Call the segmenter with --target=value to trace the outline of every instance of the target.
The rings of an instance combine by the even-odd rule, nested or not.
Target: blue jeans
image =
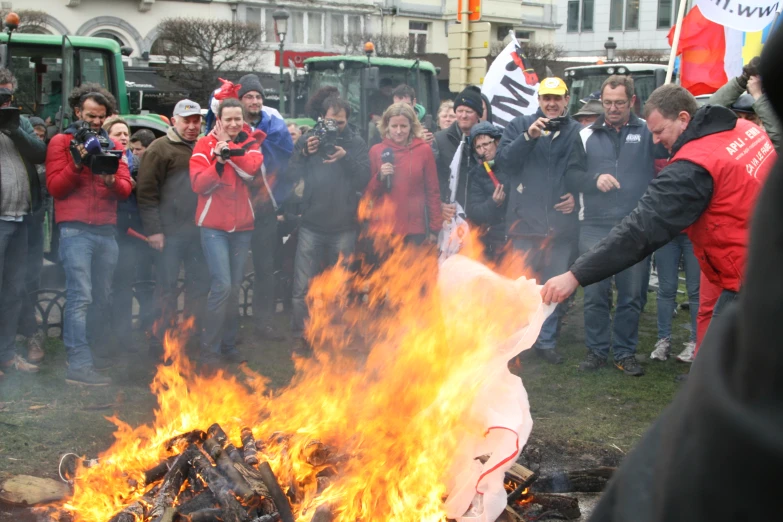
[[[238,330],[238,315],[237,311],[239,290],[244,277],[245,266],[249,254],[252,231],[231,232],[202,227],[201,232],[202,247],[211,279],[206,312],[204,316],[204,331],[202,339],[202,354],[220,354],[221,345],[227,349],[235,347]]]
[[[641,309],[641,297],[643,282],[649,262],[645,259],[614,276],[617,289],[617,303],[613,322],[610,314],[611,302],[611,277],[584,288],[584,308],[585,340],[587,349],[602,358],[607,358],[611,345],[615,362],[635,354],[637,348],[639,320]],[[585,253],[608,235],[612,227],[583,225],[580,231],[580,252]]]
[[[722,314],[727,306],[732,303],[739,299],[739,293],[724,289],[720,295],[714,307],[713,312],[712,318],[714,319]]]
[[[43,226],[45,214],[45,209],[43,208],[36,212],[25,216],[25,222],[27,230],[27,249],[25,285],[26,291],[19,321],[19,334],[28,337],[33,336],[39,329],[36,319],[35,293],[40,287],[41,272],[43,267],[44,233]]]
[[[514,249],[525,254],[525,266],[533,272],[538,284],[543,284],[551,278],[566,272],[570,265],[574,248],[574,244],[571,238],[552,239],[544,238],[513,238],[512,244]],[[544,322],[535,346],[538,349],[552,349],[556,347],[558,327],[566,307],[561,303],[556,309]]]
[[[197,331],[203,328],[202,323],[209,287],[209,275],[204,257],[199,229],[195,226],[177,234],[165,235],[164,248],[156,260],[157,286],[160,300],[162,323],[161,328],[153,328],[153,345],[160,345],[166,329],[176,327],[177,321],[178,281],[181,267],[184,263],[184,305],[184,315],[194,317]]]
[[[324,269],[335,265],[342,254],[344,260],[353,254],[357,236],[356,231],[350,231],[334,233],[320,233],[301,227],[298,232],[298,240],[294,266],[294,274],[292,304],[292,333],[294,337],[302,337],[308,312],[305,300],[309,287],[310,281]]]
[[[15,336],[20,315],[25,298],[25,274],[27,250],[27,226],[21,222],[12,222],[0,220],[0,364],[7,363],[15,357]]]
[[[696,342],[697,319],[699,303],[700,275],[700,270],[698,262],[693,252],[693,245],[686,234],[680,234],[669,243],[658,249],[655,253],[658,279],[657,308],[658,339],[670,339],[672,332],[672,318],[676,304],[676,294],[679,282],[679,264],[682,257],[686,276],[686,286],[689,299],[691,322],[690,342]]]
[[[111,291],[113,275],[118,259],[118,247],[114,236],[97,234],[88,228],[72,227],[65,224],[60,227],[60,239],[59,254],[66,276],[66,303],[64,313],[63,336],[69,367],[74,370],[91,367],[93,363],[93,354],[105,356],[109,355],[107,334],[106,330],[110,319]]]

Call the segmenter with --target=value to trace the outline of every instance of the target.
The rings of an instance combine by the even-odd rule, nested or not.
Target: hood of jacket
[[[672,156],[688,142],[710,135],[730,130],[736,126],[737,116],[729,109],[721,106],[713,105],[707,105],[697,110],[688,126],[677,140],[672,148]]]

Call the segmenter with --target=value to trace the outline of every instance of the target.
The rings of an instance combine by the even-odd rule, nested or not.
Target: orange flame
[[[166,334],[164,347],[171,364],[159,366],[151,387],[159,402],[152,423],[134,428],[115,417],[107,418],[117,426],[116,441],[100,458],[100,466],[79,469],[72,498],[65,506],[78,522],[103,522],[144,494],[143,481],[143,472],[170,455],[164,442],[179,434],[219,423],[234,442],[239,443],[241,426],[251,426],[255,437],[267,443],[259,456],[268,460],[284,490],[294,494],[296,521],[309,521],[318,506],[328,504],[338,521],[374,520],[401,521],[440,521],[444,518],[443,501],[448,489],[447,471],[461,434],[483,428],[465,424],[466,413],[484,377],[481,367],[495,355],[498,343],[520,328],[520,320],[541,301],[531,285],[512,291],[481,282],[459,293],[460,299],[445,298],[434,289],[438,270],[436,254],[426,248],[405,246],[400,238],[381,233],[372,239],[382,250],[382,263],[374,269],[363,267],[356,275],[340,265],[314,279],[308,298],[311,314],[307,333],[315,352],[310,359],[295,358],[296,374],[288,386],[276,392],[267,391],[267,379],[245,367],[243,380],[220,371],[208,377],[198,374],[182,352],[189,326]],[[321,492],[316,475],[327,465],[310,457],[321,445],[313,443],[318,440],[340,456],[337,473]],[[496,269],[512,276],[525,270],[520,259],[510,256]]]

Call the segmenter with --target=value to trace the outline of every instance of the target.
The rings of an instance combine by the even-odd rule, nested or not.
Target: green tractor
[[[304,61],[307,72],[307,97],[322,87],[331,86],[338,88],[342,97],[350,103],[353,111],[349,121],[360,129],[363,138],[367,140],[376,127],[371,116],[380,116],[385,108],[392,103],[391,89],[400,84],[407,84],[415,90],[417,97],[417,111],[420,121],[432,131],[440,102],[436,68],[429,62],[420,60],[343,55],[310,58]]]
[[[164,135],[169,125],[156,114],[135,114],[126,88],[124,67],[122,59],[123,51],[117,42],[104,38],[14,33],[9,31],[0,35],[0,66],[10,69],[19,83],[14,97],[23,114],[39,116],[55,125],[61,109],[66,116],[59,124],[60,128],[66,125],[71,113],[67,105],[67,98],[73,88],[85,82],[95,82],[112,92],[118,103],[118,112],[129,124],[133,131],[143,128],[151,129],[157,136]]]

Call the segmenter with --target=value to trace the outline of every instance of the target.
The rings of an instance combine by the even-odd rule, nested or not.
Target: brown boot
[[[45,354],[43,348],[43,335],[37,332],[34,336],[28,338],[27,347],[28,345],[28,350],[27,361],[34,364],[40,363],[44,358]]]
[[[16,354],[12,360],[4,364],[3,367],[7,369],[9,368],[13,368],[20,372],[31,373],[35,373],[39,371],[39,367],[33,364],[31,364],[17,354]]]

